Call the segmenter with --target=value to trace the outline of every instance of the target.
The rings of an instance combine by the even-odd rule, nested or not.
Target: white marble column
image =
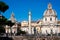
[[[31,34],[31,12],[29,10],[29,34]]]

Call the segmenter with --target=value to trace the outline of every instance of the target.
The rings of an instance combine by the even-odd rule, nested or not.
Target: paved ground
[[[21,36],[23,35],[19,36],[12,36],[4,37],[0,37],[0,40],[60,40],[60,36],[30,36],[32,35],[26,36]]]

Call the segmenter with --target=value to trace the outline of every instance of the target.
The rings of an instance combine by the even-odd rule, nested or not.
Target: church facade
[[[35,21],[31,21],[31,33],[34,34],[36,30],[36,33],[41,34],[39,33],[47,35],[48,34],[56,34],[60,33],[60,20],[58,20],[56,11],[53,9],[51,3],[49,3],[47,8],[44,12],[43,17],[42,19],[34,22]],[[29,24],[28,23],[30,22],[26,21],[22,21],[24,22],[21,22],[21,30],[26,30],[24,31],[30,32],[28,31],[29,29]]]
[[[57,19],[57,15],[55,10],[51,8],[53,7],[52,6],[49,2],[48,7],[44,12],[43,18],[42,20],[42,24],[41,28],[42,26],[41,30],[43,34],[47,34],[47,33],[49,34],[54,33],[52,34],[60,33],[60,29],[59,31],[60,27],[59,28],[60,24],[58,24],[59,20]]]

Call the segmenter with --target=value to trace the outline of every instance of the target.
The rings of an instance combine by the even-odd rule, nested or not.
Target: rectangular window
[[[52,21],[52,18],[50,18],[50,21]]]
[[[45,21],[47,21],[47,18],[45,18]]]

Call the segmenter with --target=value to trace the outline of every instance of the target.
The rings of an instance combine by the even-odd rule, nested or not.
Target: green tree
[[[8,5],[1,1],[0,2],[0,10],[1,12],[5,12],[9,7]]]
[[[26,32],[21,30],[18,30],[17,35],[24,34],[26,34]]]
[[[11,26],[15,24],[13,23],[3,16],[2,15],[2,19],[0,19],[0,33],[5,33],[5,27],[3,26],[7,25]]]
[[[3,13],[10,7],[8,5],[1,1],[0,1],[0,33],[4,33],[5,31],[5,30],[4,26],[7,25],[11,26],[15,23],[10,22],[12,21],[7,20],[7,18],[6,18],[2,15],[1,14],[2,13]]]
[[[3,13],[9,8],[8,5],[7,6],[4,2],[0,1],[0,33],[4,33],[5,31],[4,27],[3,27],[5,24],[7,20],[4,16],[1,16],[1,12],[3,12]],[[1,18],[2,18],[2,19],[1,20]]]

